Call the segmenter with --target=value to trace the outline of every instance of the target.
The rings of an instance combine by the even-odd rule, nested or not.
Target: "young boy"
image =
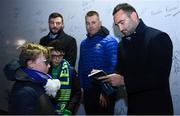
[[[61,47],[59,47],[60,45],[57,47],[53,47],[55,48],[51,49],[51,67],[49,71],[49,74],[55,79],[59,79],[61,82],[61,87],[58,92],[55,99],[56,112],[57,114],[66,115],[66,114],[68,115],[75,114],[75,110],[77,107],[80,101],[81,93],[80,85],[79,81],[77,77],[77,74],[74,68],[72,68],[68,62],[64,59],[63,58],[65,54],[64,49]]]
[[[38,44],[32,43],[27,43],[18,48],[21,50],[19,57],[19,59],[15,60],[13,60],[4,67],[4,72],[7,77],[7,79],[11,81],[15,81],[8,100],[8,113],[12,115],[12,114],[17,115],[51,115],[55,114],[55,109],[51,100],[49,96],[54,97],[56,96],[57,92],[60,88],[60,81],[57,79],[52,79],[52,77],[48,75],[47,75],[50,65],[48,61],[49,57],[49,50],[42,46]]]

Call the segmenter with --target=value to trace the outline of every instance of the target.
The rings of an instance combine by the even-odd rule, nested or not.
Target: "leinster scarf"
[[[63,110],[65,109],[66,105],[70,99],[71,91],[71,69],[70,65],[67,61],[63,59],[61,62],[59,67],[55,69],[55,66],[52,70],[53,79],[54,78],[59,79],[61,82],[61,87],[58,92],[56,96],[56,101],[58,102],[56,106],[56,111],[58,114],[62,114]]]

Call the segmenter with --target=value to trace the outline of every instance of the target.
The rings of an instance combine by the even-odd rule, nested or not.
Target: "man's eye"
[[[62,24],[60,22],[56,22],[57,26],[58,25]]]

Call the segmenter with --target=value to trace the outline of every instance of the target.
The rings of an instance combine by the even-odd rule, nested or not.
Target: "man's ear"
[[[62,29],[64,29],[64,22],[62,25]]]
[[[131,18],[135,21],[139,18],[138,17],[136,13],[137,12],[132,12],[131,14]]]
[[[100,21],[100,25],[102,26],[102,21]]]

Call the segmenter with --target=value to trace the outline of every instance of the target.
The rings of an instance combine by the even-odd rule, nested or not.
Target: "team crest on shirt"
[[[99,43],[97,44],[96,44],[95,48],[98,49],[99,49],[103,46]]]

